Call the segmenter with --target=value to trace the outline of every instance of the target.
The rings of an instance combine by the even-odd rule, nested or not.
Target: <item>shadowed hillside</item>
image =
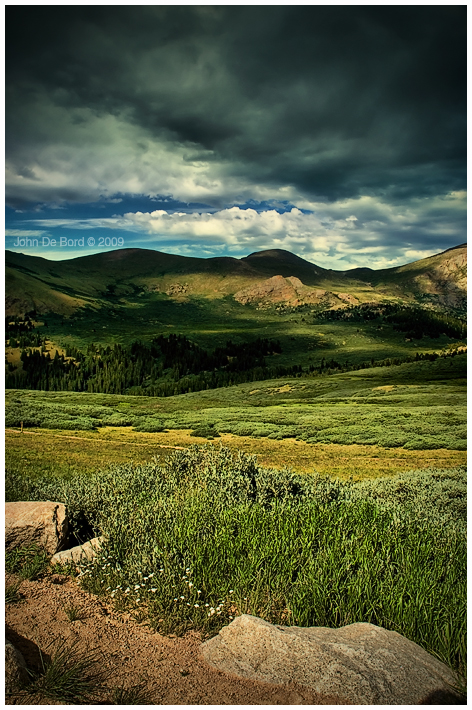
[[[401,267],[374,271],[367,267],[344,271],[327,270],[284,250],[269,250],[255,253],[241,259],[222,257],[206,259],[173,255],[147,249],[125,249],[58,261],[6,251],[6,311],[8,315],[20,315],[26,312],[70,314],[86,305],[99,308],[118,298],[147,293],[161,294],[174,299],[201,297],[213,299],[236,294],[240,303],[267,303],[286,302],[292,305],[319,303],[326,307],[341,307],[358,303],[396,299],[464,311],[466,295],[466,244],[442,253]]]

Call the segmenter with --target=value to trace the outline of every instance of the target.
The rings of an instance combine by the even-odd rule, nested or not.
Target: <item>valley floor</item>
[[[372,445],[312,444],[294,439],[275,440],[264,437],[237,436],[223,433],[219,438],[209,441],[201,437],[191,436],[191,430],[171,430],[166,432],[150,433],[133,431],[132,427],[103,427],[97,432],[79,431],[75,432],[43,429],[26,429],[22,432],[13,428],[6,430],[6,467],[26,474],[39,473],[50,474],[55,473],[90,472],[113,463],[144,462],[157,455],[165,456],[165,449],[185,448],[195,444],[207,444],[218,447],[222,445],[256,455],[259,465],[281,469],[286,466],[302,473],[319,473],[356,480],[374,477],[393,475],[400,472],[431,467],[443,469],[466,465],[467,452],[446,449],[424,450],[408,450],[401,448],[388,448]]]

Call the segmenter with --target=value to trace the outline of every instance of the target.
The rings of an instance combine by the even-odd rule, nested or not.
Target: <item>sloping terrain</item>
[[[371,283],[376,290],[389,295],[394,294],[422,302],[427,302],[443,306],[455,307],[460,309],[466,307],[467,278],[467,245],[463,244],[436,255],[393,269],[374,271],[364,269],[356,271],[356,276]]]
[[[284,250],[271,250],[255,253],[241,259],[222,257],[205,259],[166,254],[154,250],[124,249],[61,261],[55,261],[6,251],[6,315],[19,315],[33,310],[41,314],[52,312],[67,315],[86,306],[99,308],[127,297],[148,294],[162,295],[175,300],[187,300],[193,297],[202,297],[212,300],[233,294],[239,303],[285,303],[289,305],[318,304],[328,307],[350,305],[360,302],[375,302],[387,299],[398,299],[441,307],[464,310],[466,295],[466,244],[442,253],[401,267],[376,271],[365,268],[344,272],[324,269]]]

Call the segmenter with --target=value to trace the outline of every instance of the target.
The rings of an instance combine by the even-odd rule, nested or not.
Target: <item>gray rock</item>
[[[29,502],[10,502],[5,504],[5,545],[7,550],[36,543],[45,549],[51,556],[64,545],[68,528],[68,522],[64,504],[57,502],[27,501]]]
[[[12,643],[6,640],[5,647],[5,693],[8,694],[14,693],[21,689],[25,685],[26,685],[29,679],[24,658],[20,651],[14,647]]]
[[[98,537],[73,548],[56,553],[51,559],[51,564],[64,564],[73,563],[77,564],[81,561],[93,559],[96,555],[101,546],[103,539],[102,537]]]
[[[276,626],[250,615],[242,615],[221,630],[217,636],[202,644],[201,653],[207,662],[221,671],[254,680],[280,684],[292,682],[305,686],[322,695],[336,696],[347,704],[436,704],[455,703],[459,699],[451,687],[455,682],[455,676],[449,668],[416,644],[399,634],[368,623],[356,623],[337,629],[318,627],[307,628]]]

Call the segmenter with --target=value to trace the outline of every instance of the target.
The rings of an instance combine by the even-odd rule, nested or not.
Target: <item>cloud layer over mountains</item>
[[[384,266],[407,259],[407,252],[432,253],[465,240],[465,115],[466,27],[464,6],[7,6],[6,161],[7,226],[13,229],[38,228],[73,230],[102,220],[102,228],[129,231],[129,244],[160,247],[173,241],[184,249],[241,254],[271,245],[291,249],[324,265],[352,263],[358,249],[372,256],[372,265]]]

